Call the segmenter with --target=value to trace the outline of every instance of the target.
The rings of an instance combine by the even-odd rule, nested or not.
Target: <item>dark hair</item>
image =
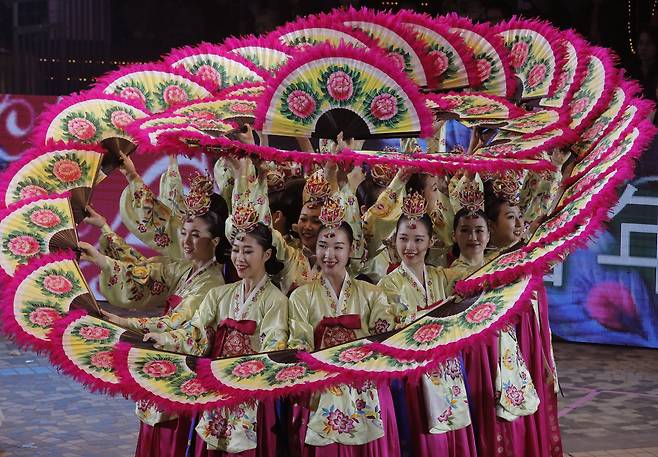
[[[287,234],[292,231],[292,225],[298,221],[302,208],[302,195],[305,182],[305,178],[294,178],[286,182],[282,190],[274,191],[268,193],[270,211],[273,213],[280,210],[286,217],[286,225],[285,229]]]
[[[359,205],[368,208],[375,204],[378,198],[385,188],[379,185],[373,180],[371,176],[368,176],[364,181],[360,183],[356,190],[356,194]]]
[[[431,237],[433,234],[433,222],[428,214],[425,214],[417,220],[427,227],[428,234]],[[398,220],[396,226],[396,234],[398,230],[401,223],[405,221],[409,220],[409,217],[404,214],[402,214]]]
[[[213,193],[210,198],[211,201],[209,209],[205,214],[198,216],[189,218],[186,220],[192,220],[196,218],[202,219],[208,225],[208,230],[213,238],[219,238],[220,242],[215,249],[215,258],[217,262],[221,264],[226,263],[227,259],[227,253],[230,249],[230,244],[225,235],[225,222],[228,217],[228,207],[223,197],[217,194]]]
[[[489,229],[488,215],[484,211],[480,210],[473,212],[464,207],[455,214],[453,221],[453,233],[455,233],[460,220],[465,217],[478,217],[482,218]],[[460,254],[460,250],[458,245],[455,241],[452,246],[451,251],[452,255],[456,258],[458,258]]]
[[[431,175],[424,173],[418,173],[411,176],[407,183],[406,187],[407,193],[412,193],[415,191],[422,194],[427,180]]]
[[[265,252],[269,249],[273,252],[272,253],[269,259],[265,263],[265,269],[268,274],[273,275],[277,274],[284,268],[284,264],[276,258],[276,248],[273,244],[272,230],[261,222],[260,221],[247,235],[252,236]]]
[[[354,240],[354,236],[353,231],[351,227],[347,222],[344,221],[343,220],[338,228],[338,230],[342,230],[347,234],[350,245],[352,244]],[[328,229],[326,225],[322,224],[318,232],[319,235],[322,231]]]
[[[494,222],[498,219],[500,212],[500,207],[504,204],[509,202],[503,199],[496,196],[493,190],[492,183],[487,181],[484,186],[485,200],[485,213],[488,220]],[[509,205],[512,206],[517,206],[515,205]]]

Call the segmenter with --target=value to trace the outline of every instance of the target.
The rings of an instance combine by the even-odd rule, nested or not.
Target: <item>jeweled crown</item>
[[[322,206],[330,195],[331,191],[330,184],[325,178],[323,172],[320,170],[311,175],[306,181],[303,192],[303,204],[305,205],[319,207],[317,206]]]
[[[383,164],[374,164],[371,169],[370,173],[373,180],[376,184],[382,187],[387,187],[393,179],[395,177],[396,171],[394,168]]]
[[[484,210],[484,192],[478,183],[474,181],[466,181],[463,185],[457,192],[457,200],[461,208],[466,208],[471,213]]]
[[[419,219],[423,217],[427,210],[427,202],[423,196],[419,192],[415,192],[408,196],[403,199],[402,208],[402,212],[409,220],[414,221]]]
[[[207,213],[211,204],[211,198],[214,188],[214,184],[212,178],[209,174],[202,174],[196,171],[192,178],[190,186],[190,192],[185,196],[184,200],[186,208],[185,208],[184,212],[187,217],[196,217],[201,216]]]
[[[496,176],[493,182],[492,187],[493,191],[497,198],[507,201],[511,206],[515,206],[519,204],[520,200],[520,193],[523,179],[520,175],[514,172],[508,171],[503,174]]]
[[[245,203],[239,203],[233,208],[232,217],[235,232],[244,234],[253,230],[259,222],[259,216],[252,202],[249,201]]]
[[[340,226],[344,220],[344,209],[337,198],[328,198],[323,205],[320,212],[319,218],[324,227],[328,229],[330,233],[335,232]]]

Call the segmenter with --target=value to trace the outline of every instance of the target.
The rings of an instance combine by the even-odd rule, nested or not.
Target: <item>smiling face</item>
[[[425,257],[431,243],[431,236],[426,225],[418,221],[411,222],[406,219],[400,222],[397,230],[395,242],[397,254],[405,265],[413,269],[417,268],[421,268],[425,261]]]
[[[513,245],[520,241],[524,232],[524,221],[518,206],[511,206],[506,201],[500,204],[497,218],[491,223],[491,238],[494,245],[498,247],[503,248]]]
[[[245,234],[243,237],[234,239],[232,243],[231,256],[231,260],[240,279],[252,279],[257,280],[263,277],[265,273],[265,264],[270,257],[272,253],[271,249],[264,250],[263,246],[259,243],[257,239],[249,234]]]
[[[297,231],[301,241],[304,246],[312,251],[315,250],[318,239],[318,233],[321,227],[321,223],[319,216],[321,208],[318,206],[312,206],[304,205],[300,214],[297,225]]]
[[[188,219],[183,225],[180,231],[180,240],[181,246],[185,259],[195,261],[209,261],[214,257],[215,249],[219,242],[219,237],[213,237],[209,230],[209,226],[206,221],[201,218],[197,217],[192,219]]]
[[[343,228],[332,231],[324,229],[319,233],[316,250],[317,262],[320,267],[323,274],[331,276],[338,275],[344,275],[352,250],[351,242],[348,235]]]
[[[459,248],[461,256],[472,262],[482,262],[484,255],[484,251],[489,241],[490,235],[486,219],[479,215],[472,216],[466,215],[461,217],[457,223],[453,236],[454,241],[456,242]]]

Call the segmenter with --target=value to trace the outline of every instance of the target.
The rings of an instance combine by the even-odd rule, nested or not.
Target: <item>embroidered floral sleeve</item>
[[[131,233],[135,234],[141,241],[162,254],[175,258],[182,258],[182,254],[179,241],[180,219],[163,202],[156,198],[152,191],[139,177],[131,181],[129,185],[122,193],[120,203],[120,211],[123,223]]]
[[[368,289],[368,300],[370,309],[369,324],[368,323],[369,329],[372,334],[376,334],[385,332],[391,330],[395,327],[395,314],[394,309],[389,302],[384,292],[379,287],[366,283],[364,283]]]
[[[229,213],[232,207],[231,202],[231,198],[233,191],[234,183],[234,179],[231,168],[227,164],[225,157],[220,157],[214,165],[213,172],[215,183],[219,190],[219,194],[223,197],[228,206]]]
[[[390,236],[393,232],[401,214],[402,200],[405,194],[405,182],[396,176],[389,185],[379,196],[375,204],[370,207],[363,216],[363,231],[369,258],[372,258],[382,246],[382,241]]]
[[[300,349],[313,350],[314,346],[313,334],[314,330],[313,326],[309,321],[308,305],[311,299],[310,292],[313,288],[309,285],[297,289],[290,295],[289,304],[289,334],[288,347],[294,349]]]
[[[159,200],[173,212],[174,214],[178,208],[184,208],[184,196],[183,185],[177,162],[170,160],[170,162],[166,172],[161,175],[159,190]]]
[[[190,284],[176,290],[174,295],[169,297],[168,302],[168,313],[163,316],[144,318],[133,318],[128,320],[129,327],[135,330],[145,332],[155,332],[159,333],[175,330],[179,328],[191,319],[210,290],[224,284],[223,277],[219,266],[215,266],[197,276]]]
[[[173,270],[176,268],[176,264],[168,258],[156,258],[134,263],[117,260],[107,257],[107,267],[101,270],[99,281],[100,291],[112,304],[123,308],[142,309],[163,305],[175,286],[177,278]]]
[[[520,206],[523,212],[524,219],[527,223],[531,223],[545,216],[550,210],[554,202],[553,199],[559,194],[558,190],[562,179],[562,175],[560,171],[547,171],[537,173],[533,172],[529,172],[523,185],[521,192],[521,197]]]
[[[364,256],[365,250],[365,243],[363,235],[363,231],[360,210],[356,196],[349,184],[345,184],[335,195],[340,201],[344,209],[344,219],[350,226],[352,228],[354,240],[354,251],[352,255],[353,258],[360,259]],[[360,261],[356,262],[359,264],[357,270],[360,271],[363,267]]]
[[[219,323],[219,318],[220,302],[224,299],[227,294],[227,289],[231,288],[231,285],[217,287],[209,291],[190,320],[187,323],[175,330],[160,334],[164,342],[157,346],[162,349],[199,356],[206,354],[210,349],[211,342],[209,334],[209,329],[216,329]],[[228,297],[232,294],[228,293]]]
[[[286,348],[289,336],[288,331],[288,315],[289,305],[287,297],[281,293],[272,285],[273,291],[268,299],[260,302],[260,321],[259,325],[260,329],[260,351],[267,351],[282,350]]]
[[[99,240],[100,247],[99,251],[103,254],[113,259],[125,262],[135,263],[145,261],[146,259],[143,255],[127,244],[124,239],[115,233],[108,225],[104,225],[101,229],[101,236]]]

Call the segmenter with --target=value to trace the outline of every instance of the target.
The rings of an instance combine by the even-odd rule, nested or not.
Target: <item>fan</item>
[[[490,28],[480,24],[474,24],[469,20],[453,13],[439,18],[438,21],[446,25],[450,31],[457,33],[464,39],[465,43],[473,52],[477,67],[480,85],[475,87],[471,86],[470,90],[477,90],[490,94],[511,98],[514,94],[514,82],[509,63],[508,53],[500,37],[496,35]]]
[[[2,299],[3,325],[6,332],[14,336],[20,344],[43,350],[49,345],[48,333],[55,322],[63,317],[72,309],[82,309],[100,315],[100,310],[72,253],[47,254],[25,266],[19,267],[14,277],[7,287]]]
[[[38,256],[59,249],[73,249],[77,247],[78,239],[73,219],[71,207],[67,196],[55,196],[51,197],[42,197],[37,200],[28,200],[13,204],[6,209],[0,212],[0,266],[8,276],[13,276],[18,265],[27,263]]]
[[[506,139],[505,142],[481,147],[475,150],[475,154],[479,155],[495,157],[538,158],[544,153],[556,148],[565,146],[573,142],[578,137],[575,133],[567,128],[559,128],[538,134],[530,134],[515,138]]]
[[[214,123],[214,130],[212,130],[212,134],[207,131],[203,131],[192,126],[186,117],[180,116],[177,118],[185,121],[177,125],[173,123],[159,126],[154,126],[140,131],[136,137],[141,151],[145,153],[162,154],[185,154],[192,155],[199,152],[206,152],[202,147],[215,145],[214,139],[225,138],[223,134],[227,134],[236,130],[235,124],[231,124],[219,121]]]
[[[51,342],[50,349],[50,359],[54,365],[73,377],[93,391],[99,390],[104,392],[115,393],[120,392],[120,383],[113,362],[113,350],[119,343],[125,333],[134,333],[116,325],[87,314],[83,311],[72,311],[64,318],[57,321],[48,335]]]
[[[504,98],[484,94],[458,93],[451,93],[447,94],[431,94],[426,97],[426,106],[436,112],[438,118],[447,118],[470,119],[483,120],[481,119],[504,120],[511,119],[526,114],[524,110],[518,107]]]
[[[522,20],[513,18],[496,27],[497,33],[503,40],[505,45],[509,51],[510,63],[514,72],[521,80],[523,86],[521,98],[525,100],[540,98],[554,94],[558,85],[558,70],[563,67],[565,59],[565,49],[561,46],[560,32],[547,23],[534,20]]]
[[[459,34],[451,32],[446,25],[434,19],[427,15],[415,13],[411,11],[404,11],[397,14],[402,23],[412,28],[417,35],[418,39],[425,43],[433,63],[434,70],[439,80],[437,88],[443,90],[458,89],[470,87],[477,87],[480,83],[478,76],[477,67],[472,50],[468,48]]]
[[[103,151],[98,146],[66,144],[49,147],[39,147],[25,153],[22,158],[11,166],[8,175],[12,178],[6,183],[2,183],[4,194],[4,201],[6,205],[30,198],[45,196],[49,194],[57,193],[70,192],[70,199],[76,224],[85,218],[85,208],[91,197],[92,190],[100,167]]]
[[[302,137],[315,136],[334,139],[341,130],[347,138],[370,138],[378,136],[429,136],[431,132],[431,115],[417,89],[402,72],[372,50],[365,50],[344,46],[336,48],[325,44],[301,51],[267,83],[268,89],[259,101],[254,128],[268,134]]]
[[[266,88],[264,83],[252,83],[246,82],[230,87],[226,88],[218,93],[218,97],[223,98],[227,98],[235,96],[260,97],[264,93]]]
[[[500,328],[510,321],[511,315],[516,315],[517,308],[523,306],[529,306],[532,292],[537,288],[535,283],[539,280],[525,277],[517,281],[498,288],[486,291],[466,307],[463,311],[444,317],[434,317],[432,312],[428,315],[421,317],[401,331],[373,346],[382,352],[399,358],[410,359],[424,359],[428,357],[441,359],[458,353],[468,342],[473,337],[487,328]]]
[[[179,68],[203,80],[213,93],[244,82],[252,82],[261,83],[269,76],[269,72],[255,65],[250,61],[238,54],[229,52],[221,46],[206,43],[202,43],[194,47],[186,47],[172,51],[164,60],[166,64],[174,68]]]
[[[516,135],[538,134],[559,128],[566,128],[567,120],[563,112],[551,109],[539,109],[509,120],[484,120],[467,118],[459,120],[465,126],[471,128],[477,127],[490,128],[495,128],[501,131],[510,132],[509,140]],[[503,138],[499,131],[496,139]]]
[[[613,94],[612,88],[617,84],[620,74],[614,67],[612,56],[605,48],[590,48],[591,53],[588,58],[586,72],[581,84],[576,90],[569,105],[570,127],[578,132],[591,125],[593,119],[597,117],[607,106]]]
[[[557,77],[555,92],[551,97],[542,98],[539,102],[540,106],[550,107],[562,109],[570,103],[576,88],[580,87],[583,78],[587,70],[587,57],[589,52],[587,44],[579,35],[569,29],[561,34],[561,44],[565,52],[565,58],[561,69],[558,68],[559,73]]]
[[[198,412],[202,409],[208,409],[215,406],[222,406],[228,403],[229,397],[220,392],[207,388],[199,379],[193,368],[198,358],[159,350],[137,347],[138,344],[120,343],[114,352],[114,365],[122,384],[130,387],[131,397],[136,401],[147,400],[155,403],[158,408],[166,412],[174,412],[189,411]]]
[[[295,49],[284,45],[280,41],[274,38],[260,38],[253,36],[239,38],[231,37],[225,40],[222,44],[222,48],[229,52],[237,54],[248,60],[258,67],[269,72],[275,73],[278,68],[287,63]]]
[[[328,14],[319,16],[328,24],[342,24],[365,33],[377,42],[380,48],[384,50],[385,54],[393,60],[396,66],[405,72],[420,87],[436,88],[438,81],[438,67],[435,66],[429,49],[423,40],[419,40],[411,28],[403,25],[396,14],[389,13],[375,12],[366,8],[356,9],[351,7],[346,10],[334,10]]]
[[[209,97],[211,94],[202,80],[181,70],[170,67],[164,64],[139,64],[125,67],[102,77],[95,86],[106,94],[114,94],[122,98],[141,101],[148,110],[155,113],[163,111],[173,106],[190,101]]]

